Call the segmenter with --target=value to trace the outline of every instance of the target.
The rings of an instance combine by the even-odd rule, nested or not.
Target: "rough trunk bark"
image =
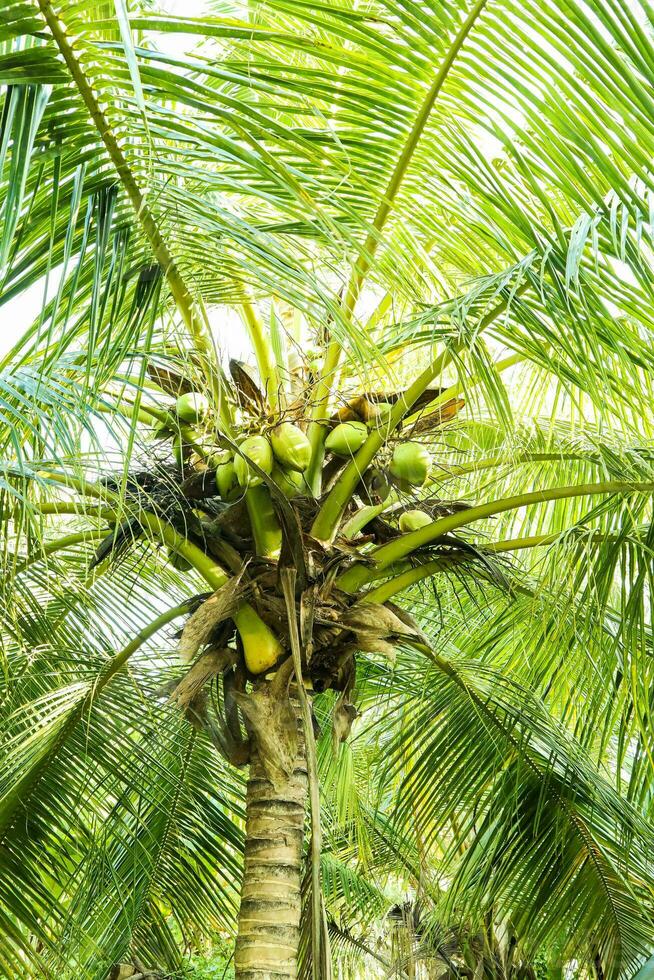
[[[274,786],[266,777],[256,746],[253,750],[247,784],[245,857],[235,957],[235,980],[296,980],[301,904],[301,865],[308,782],[304,740],[299,732],[297,754],[294,772],[283,785]]]

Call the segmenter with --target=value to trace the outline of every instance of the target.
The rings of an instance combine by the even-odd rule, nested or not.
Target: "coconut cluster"
[[[215,473],[215,494],[226,502],[232,502],[264,482],[264,475],[270,478],[288,499],[311,495],[306,476],[311,460],[311,445],[300,419],[274,418],[259,412],[239,413],[241,424],[232,441],[216,435],[211,404],[204,394],[196,391],[187,391],[177,397],[174,412],[178,426],[160,425],[157,435],[171,438],[174,458],[180,470],[207,469]],[[350,401],[331,418],[324,445],[327,462],[335,473],[358,453],[372,430],[381,428],[389,438],[392,432],[391,417],[393,403],[389,401],[372,401],[362,396]],[[425,485],[432,468],[432,456],[421,442],[398,439],[390,450],[385,450],[383,463],[370,468],[363,474],[361,487],[363,502],[384,501],[392,490],[409,493]],[[399,517],[400,531],[407,532],[429,523],[430,516],[422,510],[404,510]]]
[[[173,450],[178,465],[183,468],[189,456],[195,454],[200,462],[215,470],[216,494],[226,501],[234,500],[244,491],[261,485],[264,479],[261,472],[271,478],[289,498],[296,496],[306,488],[304,476],[311,460],[311,445],[304,431],[292,421],[282,421],[268,429],[266,434],[243,431],[235,435],[236,449],[207,445],[207,439],[203,431],[184,428],[173,439]],[[209,403],[202,394],[190,392],[180,396],[176,403],[176,416],[183,424],[195,426],[206,421],[210,413]]]
[[[323,453],[315,456],[308,431],[309,389],[302,378],[292,399],[270,400],[258,386],[246,364],[231,361],[230,424],[223,424],[220,408],[194,387],[189,377],[161,367],[148,368],[154,381],[173,401],[169,409],[157,409],[155,439],[170,447],[176,465],[171,469],[170,460],[153,458],[153,466],[133,480],[134,502],[147,495],[147,508],[161,514],[186,540],[231,573],[227,585],[199,607],[205,616],[216,606],[208,650],[227,652],[231,666],[241,664],[251,679],[277,667],[288,649],[288,615],[280,594],[280,575],[294,567],[305,588],[314,587],[322,605],[316,605],[311,664],[307,664],[307,677],[317,691],[330,687],[342,691],[351,688],[356,648],[390,655],[390,645],[399,628],[394,618],[390,634],[381,624],[390,608],[366,608],[373,621],[362,623],[351,596],[326,581],[326,571],[350,563],[355,552],[424,527],[451,505],[421,493],[434,465],[429,450],[417,437],[438,427],[457,412],[462,403],[452,400],[435,412],[429,408],[441,390],[425,390],[422,405],[414,402],[411,408],[414,420],[408,433],[401,428],[401,393],[366,393],[344,400],[324,425]],[[372,435],[378,448],[373,460],[356,466],[356,484],[344,502],[340,522],[328,544],[313,533],[326,498]],[[98,561],[134,541],[134,525],[127,521],[125,528],[114,529],[99,548]],[[189,569],[188,554],[170,547],[168,559],[179,570]],[[423,551],[431,553],[434,545],[427,539]]]
[[[307,364],[288,375],[290,393],[273,398],[260,389],[247,365],[231,360],[224,388],[230,403],[230,421],[224,421],[220,408],[196,388],[189,375],[151,364],[147,373],[171,402],[150,411],[157,418],[154,439],[165,443],[165,459],[150,451],[146,470],[130,475],[125,492],[132,511],[98,544],[93,565],[125,553],[146,528],[138,519],[142,509],[161,517],[179,536],[168,547],[168,561],[181,572],[194,566],[219,587],[191,599],[189,618],[181,634],[179,653],[190,668],[171,694],[196,728],[204,725],[226,759],[240,767],[248,761],[253,738],[270,780],[285,772],[278,751],[297,719],[285,717],[289,679],[295,670],[291,609],[295,608],[302,633],[302,681],[315,693],[330,689],[341,693],[334,711],[334,739],[344,740],[357,710],[348,700],[355,687],[357,658],[360,652],[383,656],[392,664],[398,642],[425,648],[429,642],[409,615],[389,600],[360,602],[340,578],[341,571],[399,535],[417,532],[438,517],[467,504],[443,501],[425,491],[434,461],[421,439],[454,417],[464,403],[459,399],[443,400],[441,389],[427,389],[410,406],[411,421],[401,419],[404,393],[365,392],[343,400],[332,416],[320,423],[325,429],[315,451],[307,429],[313,382]],[[472,559],[473,549],[460,547],[451,535],[439,542],[418,533],[409,543],[418,562],[436,553],[444,563]],[[209,719],[210,702],[202,689],[215,679],[216,710]],[[106,481],[111,490],[123,485],[121,478]],[[360,454],[369,439],[378,451]],[[324,539],[317,530],[326,514]]]

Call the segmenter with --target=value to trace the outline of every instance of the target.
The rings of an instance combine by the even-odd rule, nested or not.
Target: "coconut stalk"
[[[386,544],[374,549],[371,555],[375,562],[377,572],[405,558],[420,548],[430,544],[449,532],[478,520],[511,510],[535,504],[584,496],[636,492],[654,493],[654,482],[643,482],[608,481],[595,484],[574,485],[527,493],[479,505],[444,517],[418,530],[405,534]],[[369,569],[359,565],[352,567],[338,578],[338,586],[346,591],[354,591],[366,583],[370,574]]]

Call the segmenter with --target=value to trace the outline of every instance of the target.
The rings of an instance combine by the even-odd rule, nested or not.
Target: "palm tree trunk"
[[[246,834],[244,868],[235,957],[235,980],[296,980],[301,908],[301,868],[308,781],[304,738],[299,731],[295,767],[291,777],[275,786],[266,777],[256,745],[253,749],[248,778],[246,801]]]

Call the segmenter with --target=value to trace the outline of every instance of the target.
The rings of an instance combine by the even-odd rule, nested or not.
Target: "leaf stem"
[[[593,495],[637,492],[654,493],[654,482],[607,481],[593,484],[584,484],[552,488],[548,490],[536,491],[482,504],[444,517],[416,531],[405,534],[371,551],[367,557],[375,561],[378,569],[382,569],[406,557],[419,548],[434,542],[443,535],[468,524],[506,511],[557,500]],[[365,583],[369,569],[362,565],[355,565],[337,579],[338,587],[348,592],[354,591]]]
[[[141,525],[145,527],[169,548],[186,559],[214,590],[221,588],[228,580],[230,576],[197,546],[178,533],[171,525],[151,512],[141,510],[129,516],[136,517]],[[83,504],[69,503],[44,503],[33,506],[41,513],[63,514],[70,513],[99,517],[114,523],[118,520],[117,511],[102,505],[93,505],[89,508]],[[248,603],[243,603],[233,617],[238,629],[251,632],[254,625],[260,625],[262,630],[272,635],[271,631],[263,622],[254,608]],[[85,481],[77,481],[73,478],[72,483],[84,485]]]
[[[599,457],[594,459],[581,453],[551,452],[523,452],[512,458],[499,456],[486,458],[468,463],[451,465],[440,464],[436,465],[436,476],[432,478],[432,482],[440,486],[449,480],[488,469],[503,466],[514,466],[525,463],[534,462],[582,460],[595,465],[603,464]]]
[[[87,529],[87,530],[66,535],[44,544],[38,551],[26,556],[15,568],[12,574],[20,574],[33,564],[42,560],[48,556],[57,552],[84,542],[98,540],[106,535],[105,529]]]
[[[417,147],[435,103],[452,66],[475,22],[486,5],[487,0],[477,0],[460,28],[441,65],[423,102],[392,174],[385,192],[380,202],[370,231],[358,255],[348,287],[344,303],[347,314],[352,312],[380,241],[380,233],[384,226]]]
[[[441,571],[452,563],[444,558],[439,558],[408,569],[383,583],[366,593],[360,600],[361,604],[374,603],[383,603],[416,583]]]
[[[377,567],[370,569],[365,585],[391,572],[396,572],[393,577],[362,596],[361,602],[383,602],[419,581],[452,566],[452,556],[444,556],[416,566],[407,561],[402,562],[384,571]],[[561,531],[548,534],[534,535],[488,543],[478,546],[481,552],[503,553],[565,543],[569,541],[575,529],[571,528],[566,531]],[[598,532],[589,537],[592,541],[616,539],[614,535],[606,535]]]
[[[221,587],[228,579],[227,573],[198,547],[180,534],[168,523],[153,513],[142,510],[132,513],[124,511],[119,515],[115,508],[101,504],[91,504],[72,502],[44,502],[31,505],[37,512],[45,515],[50,514],[61,515],[72,514],[103,519],[112,524],[125,517],[134,517],[166,545],[187,560],[214,589]]]
[[[460,380],[435,397],[433,401],[421,408],[420,412],[406,418],[405,422],[408,427],[417,419],[428,419],[435,409],[480,382],[479,376],[473,375],[466,384]],[[494,371],[498,374],[525,360],[524,355],[519,353],[515,353],[493,364]],[[503,312],[506,307],[506,302],[498,305],[479,325],[478,332],[480,332]]]
[[[545,534],[528,536],[512,539],[506,539],[498,542],[485,544],[482,550],[497,553],[547,546],[554,544],[566,544],[572,542],[578,544],[604,542],[617,542],[621,537],[617,534],[608,534],[598,531],[587,533],[574,533],[584,529],[573,528],[567,530]]]
[[[252,302],[245,300],[241,306],[242,314],[254,351],[265,397],[271,409],[276,409],[278,404],[279,381],[276,364],[273,357],[271,346],[264,330],[263,324]]]

